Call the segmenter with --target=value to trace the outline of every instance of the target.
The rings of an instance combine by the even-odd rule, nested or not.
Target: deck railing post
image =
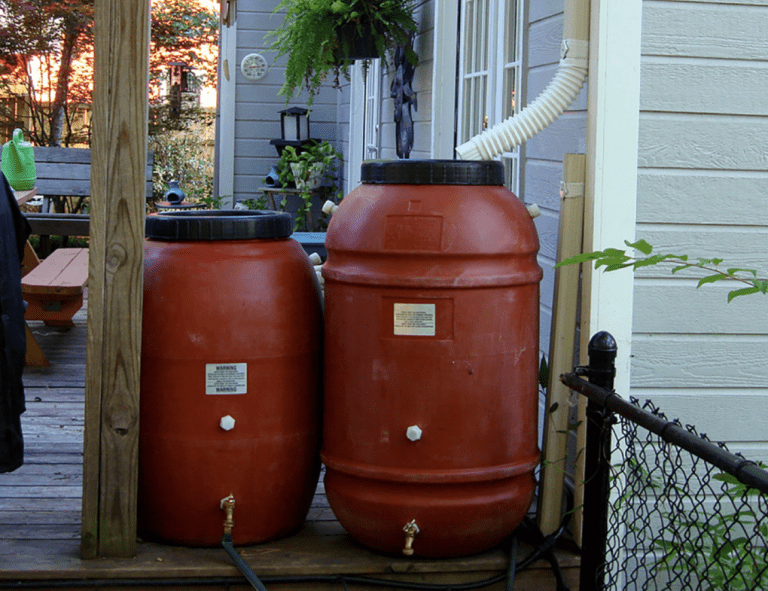
[[[611,427],[614,421],[614,415],[602,405],[590,400],[587,407],[587,437],[585,455],[585,479],[584,488],[582,553],[579,590],[584,591],[602,591],[604,584],[608,523],[611,433]],[[615,368],[614,364],[617,353],[616,341],[608,332],[600,331],[593,336],[588,344],[589,366],[576,368],[576,373],[587,377],[590,383],[612,391],[614,386]]]

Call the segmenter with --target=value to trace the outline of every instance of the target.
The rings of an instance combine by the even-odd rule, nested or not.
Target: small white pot
[[[301,190],[305,189],[312,190],[318,188],[322,181],[322,175],[324,167],[322,162],[317,162],[310,165],[308,173],[305,168],[307,166],[302,162],[293,162],[289,164],[295,180],[296,188]]]

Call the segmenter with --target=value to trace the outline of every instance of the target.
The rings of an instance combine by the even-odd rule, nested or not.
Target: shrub
[[[215,128],[212,115],[201,109],[198,116],[190,119],[186,127],[182,129],[166,129],[156,128],[156,133],[149,138],[149,149],[154,152],[153,191],[153,201],[162,201],[170,180],[176,180],[187,196],[187,201],[212,203],[216,202],[213,193],[214,159],[214,144]]]

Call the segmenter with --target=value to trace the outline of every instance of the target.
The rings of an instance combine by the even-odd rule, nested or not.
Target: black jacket
[[[30,228],[26,219],[21,213],[13,193],[4,175],[0,173],[0,363],[0,473],[13,471],[23,464],[23,441],[19,416],[25,411],[25,401],[22,380],[26,349],[26,341],[24,317],[24,306],[21,289],[21,265],[25,243],[30,233]]]

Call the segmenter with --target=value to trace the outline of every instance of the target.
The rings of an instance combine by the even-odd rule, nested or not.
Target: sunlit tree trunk
[[[69,22],[64,29],[60,62],[56,82],[54,99],[51,110],[50,135],[50,146],[61,146],[63,141],[65,146],[69,145],[71,134],[68,107],[68,96],[75,46],[84,31],[82,25]]]

